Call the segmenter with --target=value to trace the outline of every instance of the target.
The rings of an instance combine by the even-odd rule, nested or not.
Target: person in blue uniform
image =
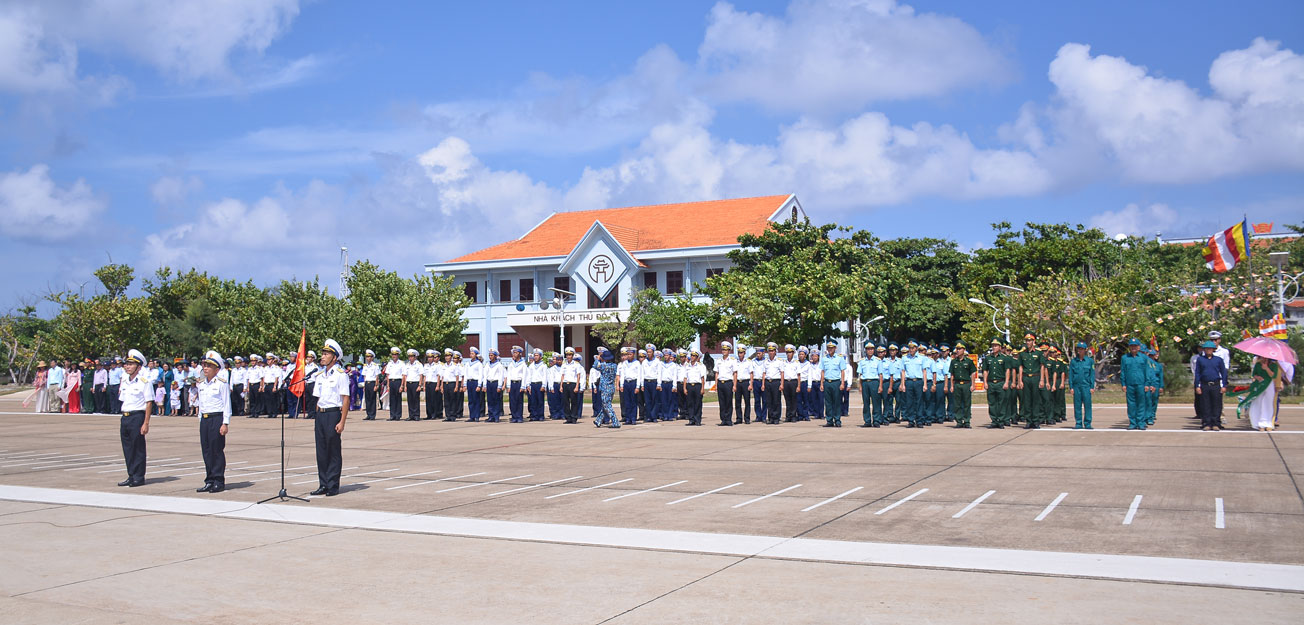
[[[848,365],[845,359],[836,353],[837,343],[830,341],[825,344],[826,352],[821,358],[820,363],[824,396],[826,427],[841,427],[841,394],[848,386]]]
[[[925,357],[918,353],[918,345],[914,340],[907,342],[907,354],[901,358],[902,374],[902,381],[899,390],[904,394],[905,406],[905,419],[912,428],[923,427],[922,400],[926,362]]]
[[[875,420],[877,412],[875,405],[881,411],[881,400],[877,395],[881,380],[879,373],[880,360],[875,357],[875,346],[871,343],[866,343],[864,349],[866,355],[857,362],[856,375],[860,388],[862,403],[862,427],[877,427]]]
[[[1194,381],[1198,415],[1201,420],[1202,431],[1221,431],[1221,422],[1219,408],[1222,404],[1222,396],[1228,385],[1228,373],[1223,359],[1215,355],[1216,343],[1207,339],[1201,346],[1201,353],[1196,359],[1194,367]]]

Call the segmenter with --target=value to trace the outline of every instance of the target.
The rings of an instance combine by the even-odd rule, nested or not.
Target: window
[[[498,333],[497,338],[497,348],[500,352],[500,356],[504,358],[511,358],[511,348],[515,346],[521,347],[524,351],[525,346],[525,342],[519,334],[515,333]]]
[[[511,292],[511,280],[500,280],[499,289],[499,302],[508,302],[512,301]]]
[[[666,294],[678,294],[683,292],[684,288],[683,275],[683,271],[668,271],[666,274]]]
[[[571,287],[571,279],[567,276],[559,276],[553,278],[553,288],[554,288],[569,292],[575,292]]]
[[[657,273],[649,271],[643,273],[643,280],[644,288],[655,289],[657,288]]]
[[[476,282],[467,282],[464,286],[466,296],[472,304],[477,303],[477,297],[478,291]]]
[[[605,299],[600,299],[597,298],[593,291],[588,291],[588,307],[592,309],[615,308],[619,308],[619,286],[616,286]]]
[[[518,302],[519,301],[531,301],[535,299],[534,288],[534,283],[532,278],[520,279]]]
[[[724,268],[708,268],[706,271],[706,278],[710,279],[709,278],[720,275],[724,273]]]

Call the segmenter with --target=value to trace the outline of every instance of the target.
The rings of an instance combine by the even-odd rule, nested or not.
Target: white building
[[[426,264],[427,272],[455,277],[473,303],[463,312],[468,322],[463,352],[469,347],[496,348],[505,354],[513,345],[554,351],[568,345],[588,355],[599,342],[592,332],[593,325],[615,318],[627,319],[632,292],[652,287],[668,295],[693,294],[694,285],[730,268],[726,253],[739,247],[737,240],[743,233],[760,234],[772,222],[806,216],[795,195],[763,197],[556,213],[518,238],[441,263]],[[546,303],[554,297],[553,287],[574,293],[559,311]],[[565,345],[559,338],[564,323]]]

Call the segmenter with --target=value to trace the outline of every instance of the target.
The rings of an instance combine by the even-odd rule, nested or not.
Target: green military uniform
[[[1128,430],[1144,430],[1147,426],[1145,389],[1148,380],[1149,358],[1141,353],[1133,354],[1129,352],[1120,358],[1120,379],[1126,390],[1127,411],[1129,422]],[[1140,346],[1140,342],[1136,339],[1130,339],[1129,346]]]
[[[1093,357],[1085,356],[1081,358],[1073,357],[1068,366],[1069,384],[1073,391],[1075,415],[1075,429],[1092,429],[1092,394],[1096,385],[1095,364]],[[1089,349],[1085,343],[1078,343],[1077,347],[1084,350]]]
[[[957,428],[971,428],[972,379],[977,370],[976,364],[964,353],[957,353],[951,362],[950,369],[953,384],[952,399],[954,408],[953,413]],[[958,352],[964,348],[964,344],[960,342],[955,346]]]
[[[1052,404],[1053,408],[1052,421],[1057,424],[1066,420],[1066,397],[1067,373],[1068,367],[1066,362],[1059,351],[1053,349],[1052,360],[1053,364],[1052,371],[1053,376],[1052,391]]]
[[[1025,427],[1034,428],[1039,426],[1042,413],[1041,405],[1042,401],[1040,386],[1044,367],[1046,363],[1044,354],[1034,349],[1026,349],[1017,354],[1017,365],[1022,374],[1020,379],[1021,385],[1017,392],[1019,405],[1018,418],[1024,421]]]
[[[998,353],[987,358],[984,364],[986,369],[988,393],[989,413],[992,427],[1003,428],[1008,424],[1010,418],[1008,398],[1013,394],[1013,389],[1007,389],[1005,385],[1005,377],[1010,365],[1010,359],[1002,353]]]
[[[1038,343],[1037,353],[1041,355],[1041,360],[1046,379],[1046,386],[1038,388],[1037,397],[1035,401],[1037,412],[1037,425],[1047,425],[1053,423],[1055,415],[1054,395],[1052,381],[1055,374],[1055,369],[1048,342],[1043,340]]]

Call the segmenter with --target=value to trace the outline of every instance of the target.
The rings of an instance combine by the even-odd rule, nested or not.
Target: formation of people
[[[340,344],[327,339],[320,352],[306,351],[302,392],[290,392],[297,356],[282,360],[274,354],[237,356],[228,361],[215,351],[172,368],[130,349],[128,356],[85,363],[93,370],[91,398],[78,406],[62,392],[63,410],[120,413],[120,435],[129,477],[118,485],[132,487],[144,484],[145,441],[151,417],[162,413],[197,416],[207,477],[199,492],[221,492],[225,487],[225,440],[232,416],[313,418],[320,485],[312,494],[332,496],[339,492],[342,432],[351,410],[363,410],[368,421],[387,409],[389,419],[508,422],[559,420],[573,425],[584,419],[584,392],[590,392],[594,426],[615,428],[641,423],[683,420],[687,426],[701,426],[709,371],[699,350],[622,347],[617,353],[600,347],[587,370],[580,354],[571,347],[546,359],[543,350],[513,347],[505,360],[496,349],[472,349],[465,359],[459,350],[425,350],[391,348],[383,365],[368,348],[361,363],[342,364]],[[1020,348],[995,338],[982,356],[971,357],[966,343],[922,345],[916,341],[864,345],[864,355],[852,366],[831,341],[821,349],[771,343],[753,348],[724,341],[714,367],[720,426],[824,420],[824,427],[841,427],[854,386],[862,398],[862,427],[873,428],[902,423],[913,429],[954,421],[956,428],[972,428],[972,391],[979,382],[985,384],[991,429],[1021,425],[1029,429],[1067,421],[1067,396],[1073,395],[1075,429],[1092,429],[1092,400],[1098,372],[1087,343],[1077,343],[1071,356],[1046,340],[1027,333]],[[1132,338],[1119,366],[1127,403],[1128,429],[1143,430],[1154,424],[1165,372],[1157,351]],[[1223,394],[1228,390],[1229,357],[1215,331],[1191,360],[1197,415],[1205,431],[1222,429]],[[1257,429],[1270,429],[1275,423],[1275,391],[1293,376],[1292,366],[1256,358],[1253,384],[1243,392],[1240,409],[1250,409]],[[77,388],[81,377],[57,364],[40,368],[35,391],[51,392]]]

